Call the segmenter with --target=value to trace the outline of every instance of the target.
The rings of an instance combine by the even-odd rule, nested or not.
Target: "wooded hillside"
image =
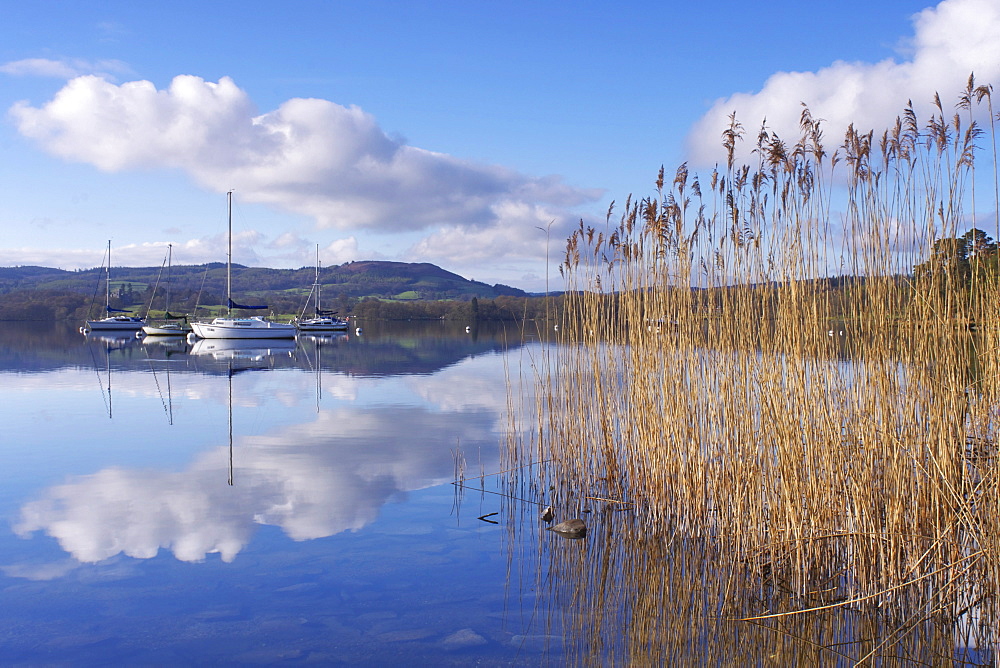
[[[347,313],[363,299],[419,302],[489,300],[499,297],[528,297],[524,291],[500,284],[492,285],[469,280],[429,263],[363,261],[321,268],[319,280],[324,307]],[[103,310],[105,298],[105,270],[101,268],[74,271],[32,266],[0,267],[0,320],[42,320],[94,316]],[[194,314],[196,307],[206,308],[224,304],[226,297],[226,267],[223,262],[204,265],[180,265],[171,267],[169,283],[165,267],[113,267],[111,271],[111,302],[113,307],[130,308],[144,314],[151,304],[155,311],[168,307],[174,312]],[[315,278],[315,267],[292,270],[232,266],[233,300],[243,303],[267,303],[272,312],[290,314],[303,312]]]

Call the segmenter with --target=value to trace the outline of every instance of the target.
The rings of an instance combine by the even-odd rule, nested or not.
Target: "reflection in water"
[[[301,338],[291,351],[193,354],[186,341],[168,346],[136,339],[108,348],[67,328],[66,332],[0,324],[0,401],[5,402],[4,466],[0,475],[0,508],[16,530],[0,532],[0,653],[5,663],[25,665],[248,665],[290,662],[354,665],[539,665],[545,613],[533,614],[534,593],[508,607],[503,586],[509,569],[501,545],[503,527],[474,519],[502,509],[496,495],[453,508],[451,487],[456,451],[463,452],[472,466],[490,472],[499,469],[497,445],[506,426],[508,350],[522,345],[520,338],[481,328],[475,341],[461,325],[365,323],[365,338]],[[98,397],[94,370],[113,377],[116,404],[110,421]],[[523,558],[517,572],[534,572],[535,547],[526,543]]]
[[[197,561],[214,552],[230,562],[249,540],[256,525],[280,526],[293,540],[307,540],[358,529],[376,519],[380,506],[407,492],[450,480],[453,465],[450,452],[442,444],[485,441],[492,427],[493,416],[437,415],[427,410],[390,408],[362,411],[324,410],[314,422],[257,437],[237,438],[236,487],[220,484],[231,458],[228,445],[205,453],[182,472],[106,469],[51,488],[42,499],[25,504],[16,530],[22,537],[41,530],[56,538],[64,549],[82,562],[99,562],[120,552],[132,557],[150,558],[161,548],[170,550],[182,561]]]
[[[284,353],[290,355],[296,348],[296,341],[292,339],[257,340],[251,339],[196,339],[190,350],[190,354],[196,356],[209,356],[216,360],[236,363],[247,368],[258,366],[266,367],[269,359]]]
[[[170,375],[170,367],[168,364],[162,373],[164,377],[165,393],[161,386],[160,376],[154,364],[154,359],[148,359],[149,370],[154,380],[155,385],[166,415],[168,425],[173,425],[173,404],[172,389]]]
[[[943,598],[956,595],[954,579],[960,572],[939,572],[912,587],[868,599],[852,599],[843,560],[833,559],[810,572],[811,587],[801,590],[794,568],[755,569],[752,558],[716,536],[700,535],[690,526],[668,525],[655,535],[628,510],[613,504],[594,503],[594,512],[587,514],[588,536],[575,542],[550,535],[541,536],[542,559],[532,587],[539,586],[545,591],[540,609],[550,611],[545,628],[558,637],[550,638],[548,652],[566,652],[559,662],[571,665],[751,665],[804,666],[874,664],[889,657],[894,665],[965,665],[993,665],[995,636],[981,627],[982,601],[971,590],[958,597],[950,615],[928,614],[939,607]],[[511,529],[511,545],[515,548],[526,540],[519,520]]]
[[[532,338],[515,328],[481,325],[477,328],[478,336],[474,338],[465,333],[464,325],[430,322],[366,323],[363,339],[350,333],[346,339],[332,339],[342,344],[324,348],[324,367],[357,376],[385,376],[435,372],[470,356],[516,349]],[[93,333],[83,338],[75,327],[62,324],[41,326],[37,323],[0,322],[0,372],[44,372],[77,367],[91,368],[93,363],[87,347],[99,340]],[[122,350],[112,362],[125,369],[132,357],[184,358],[190,345],[185,339],[173,339],[170,343],[150,340],[157,337],[135,338],[134,334],[129,337],[109,337],[113,347]],[[225,359],[214,367],[207,356],[197,355],[201,373],[226,373]],[[327,337],[300,337],[293,351],[310,350],[317,343],[330,341]],[[274,368],[302,368],[303,364],[299,364],[293,359],[274,359]]]
[[[87,341],[105,345],[110,349],[126,348],[136,342],[136,337],[134,332],[118,332],[111,331],[102,333],[87,332],[84,336]]]
[[[313,347],[315,355],[311,355],[308,346],[301,346],[308,366],[314,370],[316,383],[316,411],[319,412],[322,399],[322,374],[323,362],[322,358],[324,349],[331,346],[344,344],[349,341],[349,335],[345,333],[331,332],[316,332],[309,334],[301,334],[297,337],[300,344],[311,343]]]
[[[110,359],[110,354],[111,348],[109,343],[105,348],[104,355],[106,373],[106,377],[101,376],[100,364],[96,356],[94,358],[94,366],[97,373],[98,383],[101,391],[102,399],[104,400],[109,420],[113,417],[113,407],[111,393],[112,388],[111,383],[112,383]],[[93,355],[92,347],[91,351]]]
[[[194,375],[183,366],[173,367],[174,385],[180,372],[188,395],[195,386],[201,393],[217,382],[225,382],[229,442],[202,450],[184,470],[172,471],[111,467],[50,487],[36,500],[23,504],[15,529],[23,538],[40,531],[56,538],[63,549],[82,562],[99,562],[120,553],[137,558],[151,558],[164,548],[183,561],[198,561],[215,552],[229,563],[245,548],[259,526],[278,526],[296,542],[359,529],[374,521],[383,505],[413,491],[451,480],[454,444],[494,444],[507,398],[502,366],[492,359],[472,358],[453,363],[409,387],[388,379],[353,379],[333,369],[328,372],[357,386],[354,395],[373,396],[374,404],[362,399],[318,407],[313,417],[269,426],[260,434],[248,433],[259,421],[261,408],[238,412],[240,397],[254,397],[247,406],[263,406],[272,396],[311,389],[276,363],[293,363],[302,371],[315,370],[318,382],[329,350],[343,350],[345,341],[339,337],[292,341],[196,341],[189,352],[193,361],[205,358],[225,365],[225,375]],[[391,390],[397,401],[386,404],[382,387]],[[496,455],[487,457],[485,464],[495,469]]]
[[[178,354],[182,354],[188,352],[190,348],[190,344],[185,337],[169,336],[146,336],[141,339],[141,343],[144,348],[148,350],[158,350],[166,357]]]
[[[87,347],[94,362],[94,367],[97,372],[98,381],[109,419],[113,418],[111,355],[113,351],[123,351],[128,349],[136,340],[134,331],[111,331],[99,334],[95,334],[89,331],[84,335],[87,342]],[[98,348],[102,350],[103,364],[99,359]],[[105,375],[101,375],[102,367]]]

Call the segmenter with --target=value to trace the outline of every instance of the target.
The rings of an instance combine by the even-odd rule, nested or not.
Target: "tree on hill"
[[[939,315],[966,320],[971,324],[979,321],[987,315],[974,309],[984,303],[982,297],[985,291],[992,290],[1000,276],[998,261],[997,243],[981,230],[974,228],[959,237],[947,237],[936,240],[932,245],[930,255],[926,261],[914,266],[914,276],[918,289],[933,300],[935,310]]]
[[[914,267],[914,278],[921,279],[936,276],[945,276],[964,283],[970,280],[974,269],[995,274],[997,262],[997,243],[987,234],[978,228],[974,228],[957,238],[947,237],[935,240],[932,246],[930,256],[927,261]]]

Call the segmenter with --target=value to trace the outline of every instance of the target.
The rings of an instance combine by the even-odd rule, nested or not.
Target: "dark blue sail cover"
[[[318,316],[332,316],[337,314],[337,311],[321,309],[319,308],[315,308],[315,314]]]
[[[230,298],[228,301],[228,307],[231,309],[252,309],[257,310],[262,309],[266,309],[269,307],[266,305],[242,305],[236,303]]]
[[[121,309],[115,308],[108,306],[106,309],[108,313],[131,313],[131,311],[126,309]]]

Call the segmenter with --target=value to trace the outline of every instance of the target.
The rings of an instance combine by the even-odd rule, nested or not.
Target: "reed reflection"
[[[968,575],[969,570],[939,571],[914,586],[859,600],[847,574],[849,542],[832,539],[827,560],[810,566],[808,588],[800,589],[801,574],[792,567],[759,563],[723,538],[696,534],[692,527],[670,524],[654,534],[632,513],[606,504],[587,515],[588,536],[575,542],[549,534],[541,535],[539,571],[531,586],[538,586],[542,595],[535,608],[541,616],[524,642],[546,641],[549,656],[566,665],[845,665],[874,664],[884,661],[908,665],[985,665],[992,662],[994,638],[982,628],[984,606],[993,606],[980,597],[982,590],[956,581],[956,576]],[[959,604],[941,611],[943,599],[955,599]]]

